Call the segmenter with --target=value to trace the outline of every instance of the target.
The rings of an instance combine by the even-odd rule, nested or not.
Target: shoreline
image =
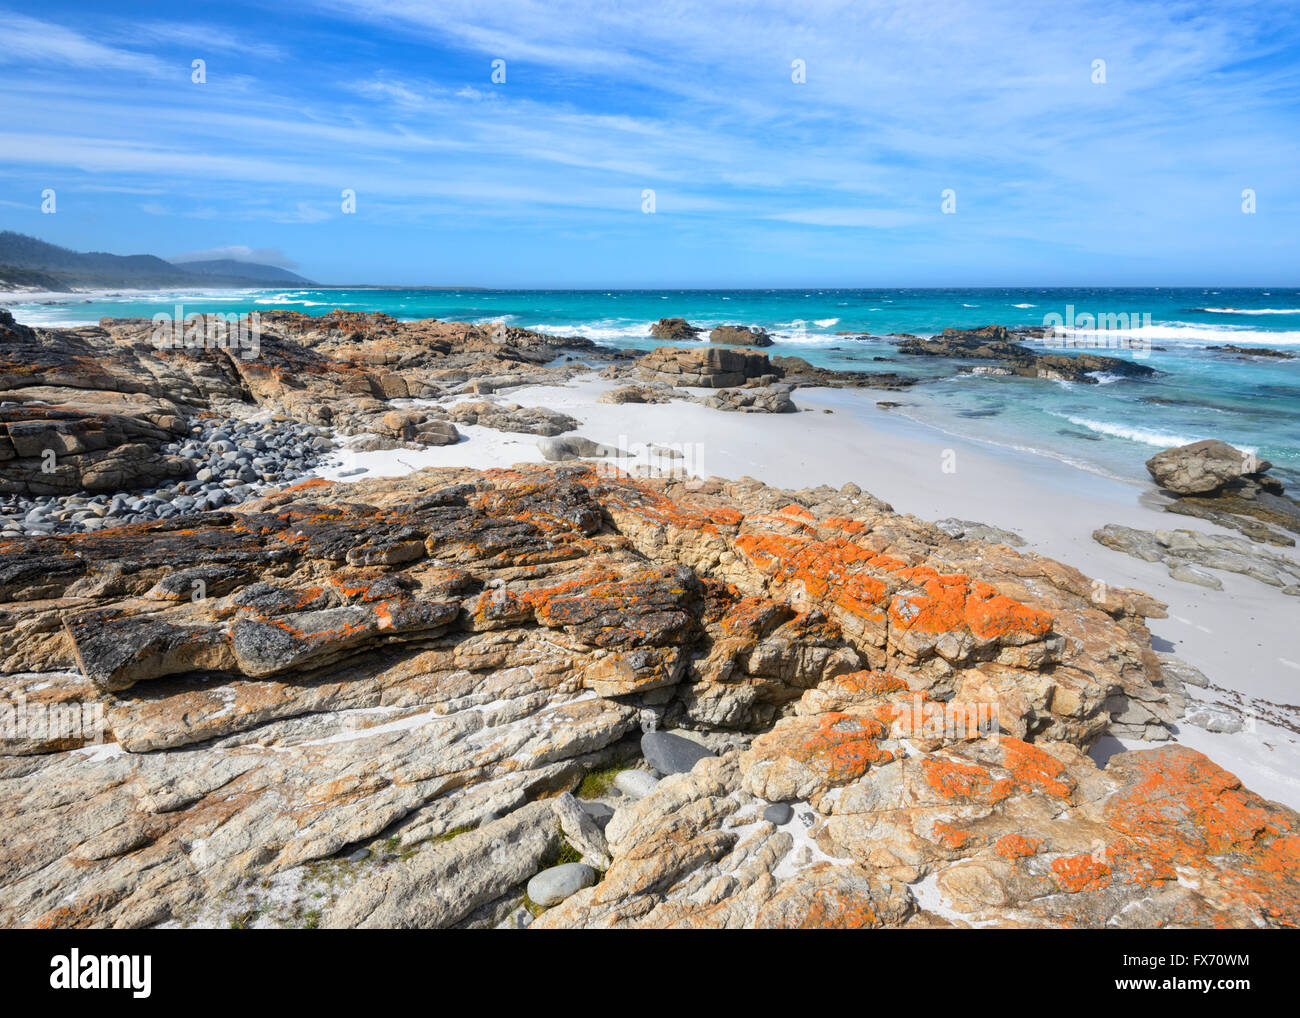
[[[650,462],[641,445],[669,446],[684,454],[674,467],[695,475],[737,479],[748,476],[771,486],[790,489],[853,483],[902,512],[929,521],[956,517],[1014,531],[1028,542],[1022,550],[1057,560],[1115,587],[1134,587],[1168,604],[1168,619],[1149,619],[1154,649],[1180,656],[1229,693],[1195,692],[1194,700],[1231,704],[1235,691],[1247,723],[1242,733],[1212,733],[1188,723],[1179,723],[1175,740],[1206,753],[1265,796],[1300,809],[1300,790],[1291,776],[1300,772],[1300,737],[1282,725],[1300,727],[1300,711],[1291,706],[1300,666],[1283,653],[1294,633],[1285,595],[1246,577],[1222,573],[1223,590],[1211,590],[1171,578],[1162,564],[1145,562],[1101,546],[1091,533],[1109,522],[1141,529],[1189,529],[1212,534],[1232,533],[1202,520],[1168,514],[1143,503],[1152,485],[1102,475],[1044,455],[986,445],[874,406],[878,392],[803,387],[793,394],[799,414],[732,414],[677,400],[657,405],[597,403],[598,395],[617,384],[591,374],[561,386],[524,386],[491,398],[566,413],[582,422],[575,435],[639,454],[618,464],[634,468]],[[451,446],[341,454],[340,462],[317,469],[319,476],[345,482],[380,476],[399,476],[427,466],[463,466],[486,469],[543,461],[537,437],[470,426],[461,428],[468,440]],[[1092,751],[1100,763],[1114,751],[1152,746],[1107,737]],[[954,452],[955,471],[942,470],[947,450]],[[1282,726],[1256,718],[1255,713],[1276,716]]]

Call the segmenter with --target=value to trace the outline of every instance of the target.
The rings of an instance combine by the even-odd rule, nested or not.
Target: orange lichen
[[[1058,760],[1037,747],[1009,736],[1001,736],[998,742],[1003,754],[1003,765],[1011,774],[1016,783],[1024,789],[1041,791],[1059,798],[1068,798],[1071,793],[1071,784],[1060,779],[1065,773],[1065,766]]]
[[[933,833],[936,839],[943,847],[953,850],[958,850],[969,844],[976,837],[971,832],[954,827],[942,821],[938,821],[933,826]]]
[[[1087,853],[1075,856],[1057,858],[1051,862],[1050,867],[1057,884],[1064,890],[1070,893],[1105,889],[1110,884],[1112,872],[1110,866],[1096,860]]]
[[[1018,859],[1033,856],[1043,844],[1041,839],[1032,838],[1016,834],[1008,834],[998,839],[994,846],[995,853],[1008,859]]]
[[[1010,796],[1015,790],[1014,782],[1006,778],[997,778],[984,767],[949,760],[925,759],[922,763],[922,774],[929,785],[944,799],[967,799],[990,804],[999,802]]]
[[[876,721],[838,712],[829,712],[818,716],[818,730],[798,742],[787,754],[793,758],[815,766],[833,784],[845,783],[862,775],[871,767],[886,764],[894,759],[892,752],[881,748],[879,742],[888,735],[885,726]]]

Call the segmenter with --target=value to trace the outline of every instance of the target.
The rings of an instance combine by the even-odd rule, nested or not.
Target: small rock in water
[[[647,772],[638,770],[625,770],[615,775],[614,784],[624,794],[634,798],[640,798],[650,793],[658,782],[656,778]]]
[[[660,773],[665,775],[689,772],[698,760],[715,755],[710,749],[690,739],[667,732],[648,732],[642,736],[641,743],[642,752],[648,764]]]
[[[583,888],[594,886],[597,875],[594,868],[583,863],[567,863],[544,870],[528,881],[527,893],[530,900],[539,905],[548,906],[557,904]]]

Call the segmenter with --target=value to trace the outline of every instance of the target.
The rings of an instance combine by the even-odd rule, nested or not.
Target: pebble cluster
[[[234,505],[255,496],[260,489],[292,483],[310,476],[312,468],[335,447],[328,429],[289,421],[283,418],[211,419],[199,420],[190,428],[190,435],[160,447],[161,452],[190,460],[194,465],[194,479],[177,481],[137,493],[91,494],[85,492],[63,496],[0,496],[0,537],[76,533],[128,523],[162,519]]]

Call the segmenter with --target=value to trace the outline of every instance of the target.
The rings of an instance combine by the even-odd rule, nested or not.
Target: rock
[[[1220,441],[1208,440],[1163,451],[1147,461],[1148,471],[1162,488],[1179,496],[1163,507],[1168,511],[1196,517],[1240,531],[1253,541],[1284,546],[1295,546],[1294,534],[1300,534],[1300,503],[1286,495],[1280,482],[1266,474],[1272,465]]]
[[[1165,609],[1141,592],[1105,587],[1060,562],[946,531],[894,510],[855,485],[784,491],[749,480],[642,478],[570,461],[491,471],[445,467],[349,484],[309,480],[282,490],[242,490],[238,507],[65,535],[8,538],[0,562],[0,676],[7,698],[53,712],[63,723],[0,744],[0,801],[7,803],[0,849],[0,925],[70,928],[229,924],[247,911],[270,925],[319,909],[324,926],[497,927],[518,911],[528,880],[558,857],[564,840],[594,859],[601,825],[565,791],[632,758],[644,732],[678,726],[718,752],[656,782],[645,770],[618,774],[618,809],[603,822],[605,876],[552,906],[532,924],[542,927],[898,926],[939,921],[915,886],[926,879],[952,922],[1031,927],[1131,925],[1279,926],[1300,923],[1300,883],[1290,844],[1300,816],[1253,794],[1203,756],[1177,746],[1117,755],[1102,769],[1084,752],[1124,717],[1145,739],[1166,736],[1183,699],[1177,666],[1154,655],[1145,622]],[[377,354],[427,334],[345,316],[333,321],[384,334],[372,341],[326,326],[312,341]],[[338,881],[322,879],[329,861],[383,840],[385,849]],[[164,492],[115,499],[124,518],[171,507]],[[755,815],[769,803],[799,802],[793,831]],[[1195,547],[1195,540],[1166,531],[1149,537],[1160,555]],[[210,570],[207,597],[185,597],[187,570]],[[226,422],[235,449],[255,437]]]
[[[575,436],[560,438],[545,438],[537,444],[545,459],[551,461],[561,461],[593,457],[607,457],[620,455],[620,450],[582,437]]]
[[[370,858],[371,854],[370,850],[366,848],[360,848],[346,855],[347,861],[355,863],[362,862]]]
[[[752,379],[768,385],[780,377],[781,371],[773,365],[766,355],[756,351],[731,349],[724,346],[698,349],[684,349],[669,347],[660,347],[641,357],[637,365],[637,372],[647,379],[675,386],[696,386],[710,388],[725,388],[743,385]]]
[[[546,802],[526,804],[506,817],[415,854],[408,860],[397,862],[364,877],[345,891],[321,923],[329,928],[442,928],[461,920],[477,908],[503,896],[522,883],[559,844],[559,832],[555,814]]]
[[[1243,731],[1244,721],[1240,714],[1224,705],[1204,703],[1199,703],[1187,710],[1185,717],[1186,722],[1210,732],[1231,734]]]
[[[714,328],[710,333],[709,339],[711,343],[733,346],[745,346],[764,347],[773,345],[772,341],[765,330],[757,327],[749,327],[724,325]]]
[[[797,407],[789,395],[789,387],[773,385],[734,389],[724,389],[711,396],[699,398],[697,401],[713,409],[728,411],[768,413],[790,413],[797,412]]]
[[[540,906],[554,906],[582,889],[593,886],[597,879],[597,871],[590,866],[582,863],[569,863],[545,869],[528,881],[527,890],[529,899]]]
[[[684,318],[661,318],[651,326],[650,333],[655,338],[675,341],[682,340],[693,340],[702,330],[690,325]]]
[[[641,739],[641,749],[647,763],[662,776],[690,771],[696,762],[705,757],[714,755],[712,751],[691,739],[668,732],[656,731],[645,733]]]
[[[1026,542],[1022,537],[1011,531],[976,522],[950,518],[935,521],[935,526],[954,539],[967,539],[1006,544],[1015,547],[1023,547]]]
[[[501,405],[485,401],[457,403],[448,411],[453,420],[461,424],[482,426],[505,432],[531,434],[542,436],[556,436],[580,427],[580,422],[571,416],[543,407],[524,407],[517,404]]]
[[[1251,346],[1243,346],[1231,344],[1206,346],[1207,350],[1211,351],[1236,354],[1239,359],[1251,359],[1258,358],[1281,359],[1287,360],[1295,358],[1295,354],[1267,347]]]
[[[786,803],[774,803],[765,807],[762,813],[763,820],[781,827],[793,818],[793,809]]]
[[[1012,374],[1089,384],[1097,384],[1097,372],[1130,377],[1147,377],[1154,374],[1154,368],[1123,358],[1109,357],[1085,352],[1074,354],[1040,354],[1015,341],[1016,335],[1001,325],[991,325],[982,328],[966,330],[947,328],[939,335],[929,339],[903,338],[898,342],[898,352],[904,355],[999,361],[1003,364],[995,369],[973,369],[983,374]]]
[[[631,403],[636,404],[663,404],[671,401],[671,390],[642,385],[629,385],[609,390],[601,394],[597,402],[609,404],[620,405]]]
[[[1113,549],[1150,562],[1160,562],[1166,565],[1172,578],[1220,590],[1222,582],[1207,570],[1219,570],[1241,574],[1279,589],[1286,594],[1300,595],[1300,563],[1284,554],[1267,551],[1246,538],[1208,534],[1187,530],[1148,532],[1109,523],[1093,533],[1094,540]]]
[[[1162,451],[1146,461],[1146,466],[1153,479],[1162,487],[1179,494],[1199,494],[1212,491],[1245,475],[1264,473],[1272,466],[1266,461],[1259,461],[1249,454],[1218,440],[1205,440]]]
[[[591,819],[599,830],[603,831],[614,814],[614,809],[606,803],[593,800],[579,800],[579,806]]]
[[[563,834],[570,844],[582,854],[584,862],[600,871],[609,867],[610,861],[607,844],[601,827],[574,796],[566,792],[551,801]]]
[[[640,798],[646,796],[654,789],[658,782],[654,776],[644,771],[632,769],[621,771],[615,776],[614,783],[615,787],[624,794],[633,798]]]

